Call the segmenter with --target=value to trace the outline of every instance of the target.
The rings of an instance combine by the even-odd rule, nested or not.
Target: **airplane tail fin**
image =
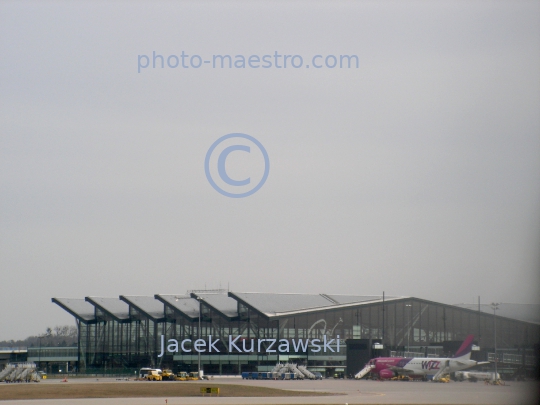
[[[468,335],[458,350],[455,354],[453,358],[463,358],[470,359],[471,352],[473,344],[474,335]]]

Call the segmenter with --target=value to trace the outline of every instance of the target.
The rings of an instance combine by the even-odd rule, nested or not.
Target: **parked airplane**
[[[355,375],[355,378],[360,379],[370,372],[377,375],[382,379],[389,379],[398,376],[410,376],[427,378],[429,376],[433,376],[433,380],[437,381],[444,375],[453,372],[470,368],[476,365],[483,364],[487,364],[490,362],[477,362],[470,359],[474,336],[469,334],[453,358],[419,358],[387,357],[382,357],[371,359],[361,371]]]

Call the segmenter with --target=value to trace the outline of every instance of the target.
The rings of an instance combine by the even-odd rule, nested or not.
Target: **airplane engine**
[[[395,375],[395,374],[392,370],[388,369],[384,369],[379,372],[379,377],[382,379],[389,379],[394,377]]]

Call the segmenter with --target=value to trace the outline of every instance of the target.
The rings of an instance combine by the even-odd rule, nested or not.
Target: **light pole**
[[[175,296],[175,301],[179,301],[181,299],[189,299],[196,298],[199,303],[199,307],[198,326],[198,339],[202,338],[201,337],[201,322],[202,304],[203,298],[198,296],[194,297],[193,296],[187,297],[181,297]],[[198,352],[198,375],[200,379],[201,377],[201,355],[199,350]]]
[[[201,297],[197,297],[197,299],[199,302],[199,320],[198,335],[198,339],[202,338],[201,337],[201,321],[202,303],[202,299]],[[201,353],[199,349],[198,354],[198,376],[200,380],[201,378]]]
[[[407,318],[408,320],[407,325],[408,323],[407,341],[407,352],[410,352],[410,333],[411,327],[410,322],[411,315],[410,317],[410,312],[412,309],[412,304],[406,304],[405,307],[409,307],[409,309],[407,312],[408,318]]]
[[[499,308],[500,303],[491,303],[490,305],[493,310],[493,314],[494,334],[494,341],[495,361],[495,370],[494,381],[498,380],[497,364],[498,360],[497,353],[496,329],[496,312]]]

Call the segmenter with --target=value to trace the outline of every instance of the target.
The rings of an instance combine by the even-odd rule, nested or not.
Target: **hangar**
[[[401,355],[406,357],[451,355],[467,335],[475,334],[476,343],[473,359],[497,361],[503,373],[525,372],[531,374],[538,372],[538,351],[540,340],[540,322],[534,319],[520,319],[500,315],[504,308],[497,314],[485,305],[450,305],[413,297],[340,295],[336,294],[296,294],[235,292],[220,290],[192,290],[185,294],[157,294],[153,296],[120,296],[116,298],[91,297],[79,298],[51,298],[53,302],[74,316],[78,327],[78,344],[76,357],[70,357],[72,367],[83,373],[118,372],[148,366],[195,372],[200,365],[205,374],[239,374],[243,371],[270,371],[277,363],[293,362],[330,376],[337,374],[353,375],[372,357]],[[292,342],[296,339],[327,340],[333,350],[318,351],[311,345],[304,350],[292,346],[289,352],[271,351],[268,346],[273,339]],[[163,351],[162,342],[207,339],[218,340],[215,352],[196,352],[189,344],[176,351]],[[266,340],[259,349],[248,353],[228,350],[230,336],[240,336],[240,341],[253,339]]]

